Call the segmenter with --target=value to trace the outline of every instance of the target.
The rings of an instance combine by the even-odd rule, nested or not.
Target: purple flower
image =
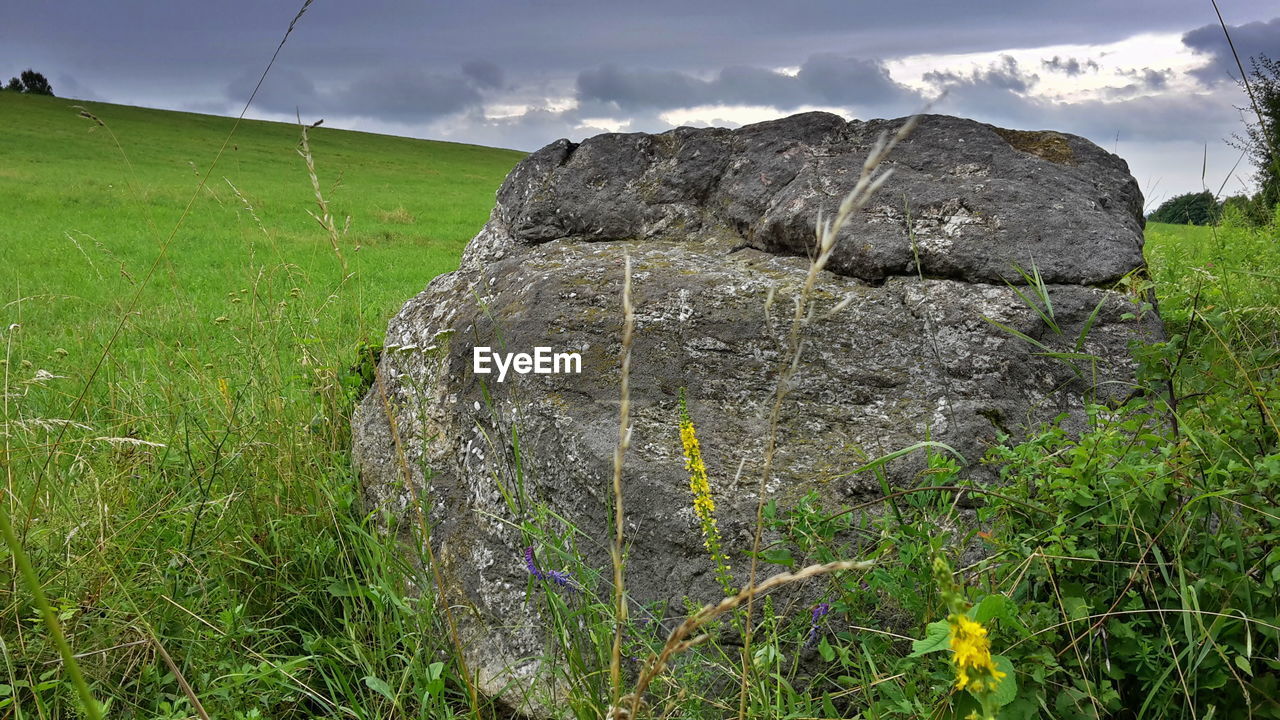
[[[829,603],[823,602],[815,607],[812,612],[812,623],[816,624],[829,613],[830,609]]]
[[[535,578],[539,580],[544,580],[547,578],[537,566],[534,557],[534,548],[531,546],[525,548],[525,562],[528,572]]]
[[[819,627],[823,618],[830,612],[830,607],[829,603],[823,602],[813,608],[811,616],[811,627],[804,646],[807,647],[812,647],[817,644]]]
[[[540,581],[550,581],[561,587],[565,587],[572,591],[576,591],[571,575],[567,572],[554,570],[544,571],[537,566],[534,556],[534,550],[532,546],[527,546],[524,553],[525,564],[528,571],[534,578]]]

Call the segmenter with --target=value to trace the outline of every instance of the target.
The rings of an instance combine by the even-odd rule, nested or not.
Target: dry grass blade
[[[624,254],[624,274],[622,294],[623,312],[623,330],[621,346],[621,372],[619,437],[614,456],[613,488],[615,507],[614,520],[615,530],[611,552],[614,577],[615,626],[610,660],[611,706],[617,706],[621,689],[621,644],[627,612],[624,588],[622,547],[624,514],[622,488],[622,476],[625,454],[630,445],[631,433],[629,422],[630,401],[629,392],[629,376],[633,333],[635,321],[634,310],[631,299],[631,261],[629,255]]]
[[[100,436],[92,439],[96,442],[101,442],[113,445],[117,445],[141,447],[163,448],[167,447],[166,444],[129,437]]]
[[[641,674],[634,691],[621,700],[629,703],[629,708],[622,708],[618,702],[611,707],[608,718],[635,718],[639,710],[642,696],[652,681],[663,672],[671,657],[700,643],[707,636],[688,637],[695,631],[712,620],[749,602],[756,596],[785,585],[817,576],[840,571],[869,569],[875,563],[867,560],[855,561],[841,561],[811,565],[794,572],[783,573],[774,576],[756,586],[750,587],[715,604],[706,605],[671,631],[662,649],[656,657],[652,659]]]
[[[299,117],[299,125],[301,129],[301,135],[298,153],[304,160],[313,189],[320,214],[308,213],[324,230],[333,250],[339,261],[344,274],[348,272],[348,265],[341,251],[339,242],[340,234],[337,228],[327,202],[322,193],[312,153],[310,149],[308,133],[309,129],[319,126],[322,121],[318,121],[310,126],[302,126]]]
[[[891,137],[886,133],[880,135],[869,151],[855,187],[842,201],[833,220],[828,221],[818,220],[816,253],[812,260],[805,282],[796,300],[787,351],[780,367],[773,405],[771,409],[761,475],[757,490],[757,505],[747,590],[755,585],[761,541],[766,491],[776,453],[778,431],[781,409],[799,364],[802,347],[802,333],[810,318],[810,300],[819,277],[832,255],[840,231],[853,215],[864,207],[873,195],[890,176],[891,170],[876,174],[878,168],[897,144],[911,133],[919,122],[919,114],[909,118]],[[745,718],[749,674],[751,670],[750,649],[752,638],[753,602],[748,594],[742,655],[742,671],[738,718]]]
[[[780,573],[759,584],[711,605],[707,605],[687,618],[667,635],[667,642],[641,673],[635,689],[609,708],[608,716],[612,719],[633,719],[639,711],[645,691],[657,676],[662,674],[673,657],[704,641],[709,635],[697,635],[693,638],[688,637],[697,629],[722,615],[737,609],[745,602],[750,602],[754,597],[785,585],[843,570],[867,570],[875,563],[869,560],[838,560],[817,565],[810,565],[790,573]],[[622,703],[627,703],[628,707],[622,707]]]
[[[236,198],[240,200],[243,207],[249,214],[261,232],[270,239],[270,234],[267,230],[261,219],[257,214],[254,207],[247,197],[245,197],[237,187],[233,184],[229,178],[223,177],[224,181],[230,186]]]
[[[177,681],[183,693],[191,703],[193,708],[202,720],[210,720],[210,717],[193,689],[173,659],[155,636],[151,634],[149,639],[152,646],[158,653]]]

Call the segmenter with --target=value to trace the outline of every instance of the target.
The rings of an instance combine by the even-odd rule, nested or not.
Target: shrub
[[[1216,222],[1220,213],[1218,205],[1212,193],[1207,190],[1199,193],[1189,193],[1177,196],[1162,203],[1157,210],[1148,217],[1148,221],[1175,224],[1208,225]]]

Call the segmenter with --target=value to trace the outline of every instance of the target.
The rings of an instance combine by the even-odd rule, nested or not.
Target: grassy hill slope
[[[0,92],[0,196],[8,217],[0,246],[0,287],[43,301],[24,304],[27,323],[58,322],[64,334],[84,331],[101,312],[111,316],[146,272],[234,124],[234,119]],[[355,274],[345,291],[361,296],[361,312],[379,320],[438,273],[454,268],[462,248],[487,218],[497,185],[523,154],[519,152],[320,128],[311,131],[311,145],[323,191],[340,228],[350,215],[352,225],[341,246]],[[306,211],[315,209],[315,198],[303,159],[296,153],[300,129],[288,124],[246,121],[241,124],[173,241],[141,304],[144,319],[200,307],[212,318],[222,315],[213,299],[245,287],[262,267],[284,263],[332,281],[340,276],[339,265],[324,233]],[[77,105],[103,120],[105,127],[80,116]]]
[[[299,127],[248,120],[239,126],[203,190],[196,189],[232,128],[234,119],[0,92],[0,398],[0,486],[3,502],[76,651],[120,647],[81,660],[95,694],[109,705],[111,717],[185,717],[192,709],[157,650],[170,648],[177,664],[219,717],[303,716],[361,702],[364,675],[391,676],[385,667],[327,678],[326,661],[341,665],[348,649],[392,645],[433,622],[419,617],[364,618],[353,646],[337,585],[384,573],[390,584],[403,567],[388,555],[385,566],[362,552],[392,550],[368,537],[351,511],[357,493],[346,466],[346,415],[363,382],[361,346],[380,342],[388,316],[436,275],[456,267],[462,248],[486,220],[500,183],[522,152],[316,128],[309,142],[321,189],[336,219],[345,272],[327,234],[307,212],[319,212],[306,164],[298,153]],[[68,717],[78,705],[28,594],[0,549],[0,716],[18,707],[20,717]],[[330,655],[301,646],[328,634],[344,649]],[[178,232],[167,240],[194,194],[195,199]],[[305,670],[289,664],[304,656],[316,657]]]

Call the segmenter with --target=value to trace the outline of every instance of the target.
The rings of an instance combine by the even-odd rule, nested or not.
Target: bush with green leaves
[[[1210,225],[1216,222],[1219,216],[1219,206],[1212,193],[1206,190],[1198,193],[1188,193],[1176,196],[1164,202],[1152,213],[1148,216],[1148,221],[1175,224]]]

